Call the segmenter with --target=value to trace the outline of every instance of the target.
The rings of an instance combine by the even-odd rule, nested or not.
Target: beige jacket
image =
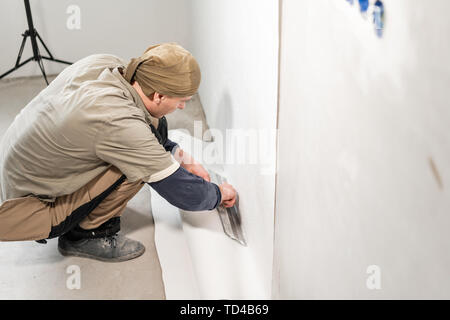
[[[159,144],[148,125],[152,122],[157,125],[157,120],[149,114],[137,92],[121,75],[117,68],[125,66],[125,61],[112,55],[100,54],[86,57],[65,69],[51,84],[37,95],[17,116],[2,138],[0,145],[0,198],[2,202],[9,199],[33,195],[45,201],[53,202],[56,197],[72,193],[106,170],[113,164],[132,182],[141,179],[150,182],[158,181],[167,177],[178,169],[180,164]]]

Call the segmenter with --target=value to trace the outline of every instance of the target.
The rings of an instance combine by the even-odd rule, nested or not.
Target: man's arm
[[[164,117],[160,120],[157,131],[151,126],[153,132],[163,146],[165,150],[170,152],[182,168],[180,168],[161,183],[149,184],[170,203],[182,209],[191,211],[212,210],[222,203],[226,207],[230,207],[234,205],[236,197],[236,192],[232,186],[226,183],[219,186],[210,183],[210,177],[208,173],[201,164],[180,148],[178,144],[168,139],[167,127],[167,122]],[[213,191],[219,196],[218,201]]]
[[[166,149],[164,150],[171,152],[173,156],[174,154],[175,153],[177,148],[179,148],[179,145],[176,143],[167,138],[167,139],[163,146]]]
[[[171,152],[177,162],[179,162],[181,166],[191,173],[192,173],[204,179],[209,182],[210,182],[210,178],[209,174],[206,169],[186,152],[184,152],[177,144],[173,148]]]
[[[222,201],[221,189],[216,184],[211,183],[196,175],[189,172],[181,166],[174,173],[162,180],[155,182],[149,183],[149,185],[171,204],[183,210],[194,211],[212,210],[218,207]]]
[[[236,196],[236,192],[232,186],[226,183],[219,186],[210,182],[210,178],[207,171],[187,153],[182,150],[178,144],[167,139],[164,147],[166,151],[170,151],[176,160],[180,163],[180,167],[171,175],[164,179],[157,182],[149,183],[149,185],[171,204],[181,209],[191,211],[196,211],[211,210],[217,208],[222,202],[225,207],[230,207],[234,205]]]

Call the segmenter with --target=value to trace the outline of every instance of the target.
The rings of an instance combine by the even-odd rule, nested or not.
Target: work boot
[[[58,242],[58,249],[61,254],[65,256],[76,256],[89,258],[109,262],[119,262],[133,259],[142,255],[146,248],[139,242],[128,238],[118,233],[120,229],[120,218],[114,218],[97,228],[92,230],[86,230],[82,229],[78,226],[67,233],[59,237]]]
[[[145,247],[140,242],[128,238],[120,234],[115,234],[115,235],[98,238],[89,238],[77,240],[69,240],[67,235],[60,236],[58,240],[58,249],[61,254],[65,256],[73,256],[84,257],[109,262],[118,262],[130,260],[141,256],[145,251]]]

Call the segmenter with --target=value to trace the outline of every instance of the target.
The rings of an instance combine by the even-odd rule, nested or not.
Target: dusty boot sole
[[[87,258],[101,261],[106,262],[121,262],[131,260],[136,258],[142,255],[145,251],[145,246],[142,251],[138,251],[127,255],[115,258],[104,258],[87,254],[81,252],[63,249],[59,246],[58,247],[58,251],[64,256],[71,256]]]

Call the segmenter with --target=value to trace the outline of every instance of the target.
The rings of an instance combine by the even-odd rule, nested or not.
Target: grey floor
[[[45,245],[30,241],[22,242],[0,242],[0,299],[165,299],[165,294],[160,265],[154,239],[155,233],[149,187],[145,186],[129,203],[123,215],[121,232],[134,239],[141,241],[146,247],[146,251],[143,256],[134,260],[120,263],[110,263],[100,262],[83,258],[63,257],[57,252],[57,239],[52,239]],[[18,112],[36,95],[46,86],[42,77],[9,79],[0,81],[0,137],[2,136]],[[207,129],[205,118],[199,98],[196,94],[183,110],[178,110],[172,114],[167,116],[170,129],[185,128],[192,134],[194,129],[194,121],[202,121],[203,132]]]

